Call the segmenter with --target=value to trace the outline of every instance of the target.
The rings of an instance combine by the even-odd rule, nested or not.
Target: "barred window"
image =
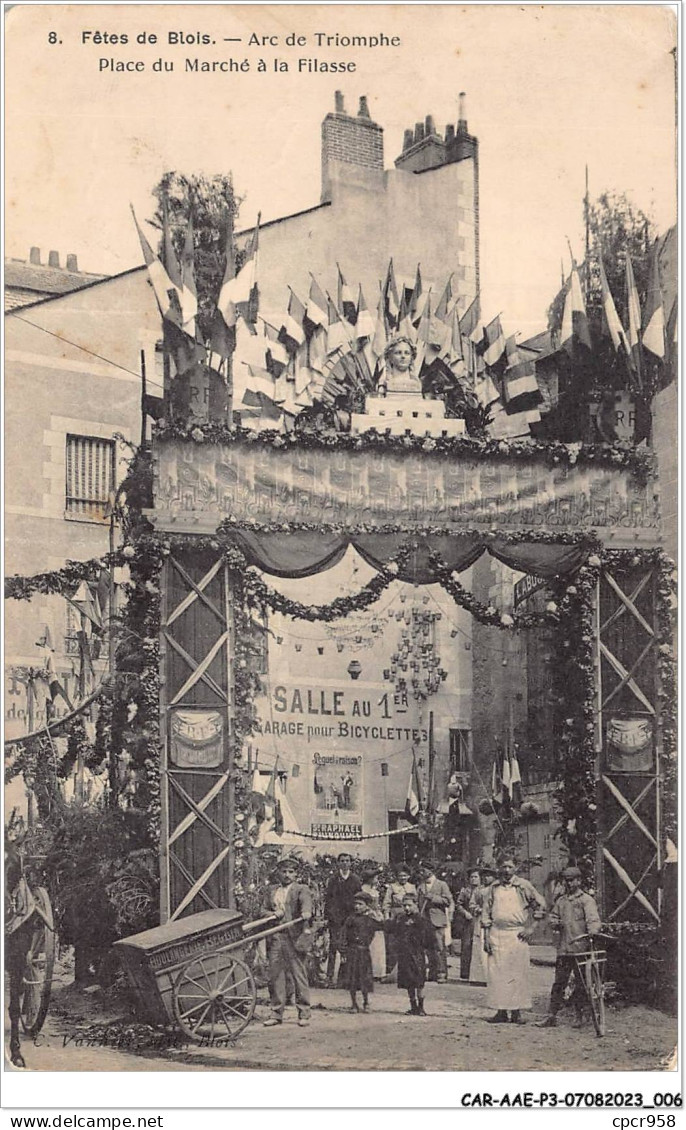
[[[66,435],[66,512],[68,516],[94,521],[103,520],[109,497],[114,490],[115,478],[115,444],[113,440],[84,436]]]

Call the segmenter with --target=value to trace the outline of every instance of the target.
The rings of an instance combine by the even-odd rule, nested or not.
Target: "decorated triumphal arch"
[[[671,654],[671,565],[660,551],[658,500],[646,453],[575,445],[474,440],[465,436],[361,433],[326,436],[252,432],[198,423],[160,428],[154,446],[154,506],[146,513],[154,529],[136,551],[161,565],[160,660],[162,908],[165,919],[241,900],[251,852],[251,787],[245,749],[250,729],[254,679],[250,659],[251,617],[282,611],[303,620],[331,622],[373,604],[395,580],[437,584],[481,622],[517,634],[547,623],[553,642],[552,675],[562,779],[558,799],[562,834],[570,855],[595,879],[606,919],[659,920],[661,869],[674,770],[673,672]],[[517,570],[546,579],[551,597],[543,612],[503,615],[465,589],[459,577],[485,552]],[[287,600],[270,584],[270,578],[307,578],[336,564],[351,545],[376,572],[357,593],[322,606]]]

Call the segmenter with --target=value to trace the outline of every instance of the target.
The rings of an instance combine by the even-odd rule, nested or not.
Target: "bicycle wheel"
[[[585,972],[587,993],[590,1004],[592,1017],[597,1036],[602,1037],[605,1033],[605,1013],[604,986],[600,968],[596,961],[591,960],[587,963]]]
[[[25,969],[22,984],[20,1015],[22,1026],[27,1035],[36,1036],[40,1031],[47,1015],[50,999],[55,957],[55,935],[51,903],[47,891],[39,885],[33,892],[38,911],[35,916],[30,946],[27,953]]]

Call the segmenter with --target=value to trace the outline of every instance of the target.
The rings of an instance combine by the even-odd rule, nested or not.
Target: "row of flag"
[[[651,251],[648,288],[643,311],[640,306],[639,296],[630,255],[625,255],[625,302],[627,325],[623,326],[608,282],[602,255],[598,259],[603,317],[602,332],[609,339],[616,354],[624,357],[627,363],[632,391],[641,394],[652,390],[654,382],[650,371],[664,364],[676,345],[677,321],[677,304],[675,303],[667,323],[660,281],[657,239]],[[576,263],[572,259],[572,269],[567,283],[563,316],[560,334],[560,347],[572,353],[580,349],[592,350],[592,342],[582,288]]]
[[[491,797],[494,802],[502,807],[509,808],[520,808],[522,801],[522,786],[520,769],[516,752],[507,749],[504,753],[496,755],[492,768]]]
[[[457,780],[455,775],[449,780],[443,798],[437,799],[437,783],[435,775],[431,773],[425,795],[416,755],[413,749],[404,813],[405,817],[414,824],[419,823],[423,815],[432,810],[437,814],[447,815],[454,805],[459,815],[472,815],[472,811],[465,802],[464,791],[461,784]]]
[[[163,260],[154,253],[134,215],[134,220],[165,330],[165,343],[174,360],[178,376],[190,375],[198,364],[221,376],[232,393],[233,406],[247,426],[288,428],[296,414],[318,402],[333,405],[338,397],[352,389],[362,398],[374,390],[384,369],[383,355],[389,341],[394,335],[408,335],[418,348],[417,373],[434,382],[439,389],[459,385],[464,395],[502,415],[520,415],[523,391],[534,392],[528,370],[508,373],[500,392],[488,370],[498,365],[505,341],[499,316],[482,329],[478,295],[461,314],[450,276],[440,295],[424,288],[419,264],[412,285],[398,285],[392,258],[381,284],[375,312],[370,309],[361,285],[352,288],[338,265],[335,298],[312,276],[306,298],[291,289],[286,310],[277,314],[260,311],[258,281],[259,217],[246,247],[241,268],[237,272],[232,224],[228,226],[225,270],[208,336],[201,340],[197,326],[198,301],[194,262],[192,218],[188,220],[180,261],[176,256],[164,207],[162,240]],[[521,363],[514,358],[512,338],[508,354],[508,369]]]
[[[176,256],[164,207],[162,243],[164,262],[155,255],[133,215],[165,329],[165,340],[179,376],[190,374],[200,364],[221,377],[247,427],[290,429],[297,414],[317,403],[333,406],[342,394],[354,392],[359,403],[376,388],[384,368],[384,353],[392,336],[408,336],[417,347],[416,373],[439,394],[455,388],[490,412],[489,434],[500,439],[529,434],[530,426],[539,421],[543,398],[536,376],[535,360],[504,332],[500,313],[483,327],[478,294],[463,313],[450,276],[440,294],[424,287],[419,264],[412,283],[398,284],[392,258],[381,282],[375,311],[370,308],[361,284],[351,287],[338,264],[335,297],[312,274],[307,295],[300,296],[291,288],[286,309],[277,313],[260,311],[258,280],[259,216],[245,248],[242,265],[237,272],[232,222],[228,226],[224,275],[206,341],[197,332],[198,303],[194,261],[192,217],[187,224],[180,260]],[[627,329],[622,326],[601,259],[599,264],[604,328],[615,350],[626,355],[633,391],[643,392],[651,363],[665,362],[669,336],[676,333],[676,311],[667,326],[658,276],[657,241],[653,249],[647,298],[642,313],[630,258],[626,255]],[[559,347],[572,353],[593,348],[577,263],[573,260],[566,288]]]

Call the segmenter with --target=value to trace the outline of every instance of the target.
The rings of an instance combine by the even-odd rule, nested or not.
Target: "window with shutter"
[[[87,521],[103,521],[110,495],[115,490],[115,440],[84,436],[66,435],[66,516]]]

